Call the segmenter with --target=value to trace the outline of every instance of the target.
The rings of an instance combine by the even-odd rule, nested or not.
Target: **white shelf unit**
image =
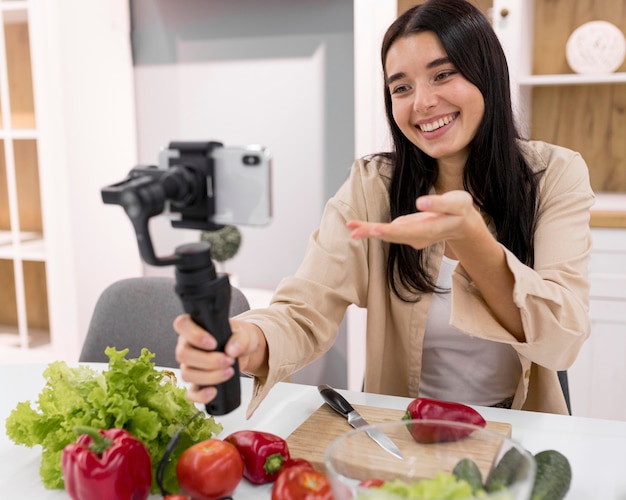
[[[129,221],[121,208],[103,205],[99,189],[122,179],[136,163],[133,68],[130,41],[130,14],[127,0],[5,0],[0,2],[0,90],[2,162],[0,166],[0,276],[3,282],[0,297],[11,299],[0,301],[0,360],[77,359],[95,303],[101,292],[114,280],[143,274],[137,244]],[[32,321],[33,312],[38,310],[43,325]]]
[[[38,329],[38,338],[42,337],[41,327],[48,329],[47,305],[45,298],[46,291],[27,290],[33,286],[28,277],[34,269],[36,274],[45,273],[45,255],[31,243],[43,241],[37,167],[36,141],[37,137],[33,104],[34,100],[30,64],[30,46],[28,42],[29,13],[27,1],[0,2],[0,106],[1,114],[0,141],[2,152],[4,202],[2,206],[2,224],[0,236],[0,266],[4,284],[0,332],[3,344],[28,348],[32,341],[32,330]],[[30,306],[31,312],[36,305],[38,309],[36,316],[28,313],[26,296],[29,292],[35,294]]]

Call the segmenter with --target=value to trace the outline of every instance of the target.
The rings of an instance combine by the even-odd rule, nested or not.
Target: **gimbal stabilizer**
[[[212,334],[217,339],[217,350],[223,351],[231,333],[228,316],[231,292],[230,284],[226,274],[217,274],[211,258],[210,244],[202,241],[178,246],[172,256],[156,257],[147,224],[150,218],[163,212],[169,200],[171,212],[180,212],[181,218],[172,222],[173,227],[207,230],[214,230],[222,227],[211,222],[214,211],[212,150],[223,146],[218,142],[171,142],[168,149],[180,152],[179,158],[170,158],[168,169],[138,166],[132,169],[126,179],[101,190],[103,203],[122,205],[133,224],[141,256],[146,263],[156,266],[175,265],[175,289],[182,302],[184,310],[189,313],[194,321]],[[240,406],[240,385],[238,363],[234,363],[235,374],[231,379],[217,386],[218,392],[216,398],[206,405],[206,412],[212,415],[225,415]]]

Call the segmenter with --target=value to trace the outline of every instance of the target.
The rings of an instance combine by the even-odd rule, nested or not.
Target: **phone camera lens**
[[[254,166],[259,164],[261,160],[259,156],[255,155],[244,155],[242,160],[244,165],[250,166]]]

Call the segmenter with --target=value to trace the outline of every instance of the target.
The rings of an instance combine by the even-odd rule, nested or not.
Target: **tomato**
[[[170,494],[163,497],[163,500],[190,500],[190,497],[184,495],[174,494]]]
[[[288,467],[280,472],[273,487],[271,498],[273,500],[333,500],[333,495],[330,483],[327,477],[323,474],[305,465]]]
[[[184,451],[179,458],[176,467],[176,475],[182,491],[197,500],[216,500],[232,494],[243,477],[244,464],[240,454],[235,446],[225,441],[218,439],[209,439],[193,445]]]

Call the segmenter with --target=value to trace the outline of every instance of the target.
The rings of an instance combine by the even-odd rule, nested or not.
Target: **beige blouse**
[[[273,385],[323,355],[333,345],[348,304],[368,308],[367,327],[363,335],[366,352],[364,391],[408,397],[418,397],[424,329],[431,296],[426,295],[417,303],[404,302],[391,293],[386,274],[388,244],[374,239],[352,240],[345,224],[347,220],[389,221],[388,189],[392,166],[380,157],[357,160],[352,167],[350,176],[326,205],[319,228],[312,234],[302,263],[294,276],[284,279],[277,288],[269,308],[247,312],[237,317],[258,325],[266,336],[269,352],[269,371],[266,378],[255,380],[253,397],[248,408],[248,417],[252,414]],[[537,170],[545,169],[540,185],[540,211],[535,234],[535,269],[527,267],[505,248],[507,263],[515,278],[514,299],[521,311],[526,342],[520,343],[496,321],[461,265],[457,266],[452,278],[452,306],[450,324],[469,335],[512,345],[518,353],[523,373],[514,397],[513,408],[565,414],[567,409],[556,372],[571,366],[590,331],[589,304],[588,258],[592,245],[589,225],[590,209],[594,199],[585,162],[578,153],[545,142],[521,142],[522,148],[531,166]],[[441,242],[430,248],[430,272],[436,276],[442,260],[443,246]]]

